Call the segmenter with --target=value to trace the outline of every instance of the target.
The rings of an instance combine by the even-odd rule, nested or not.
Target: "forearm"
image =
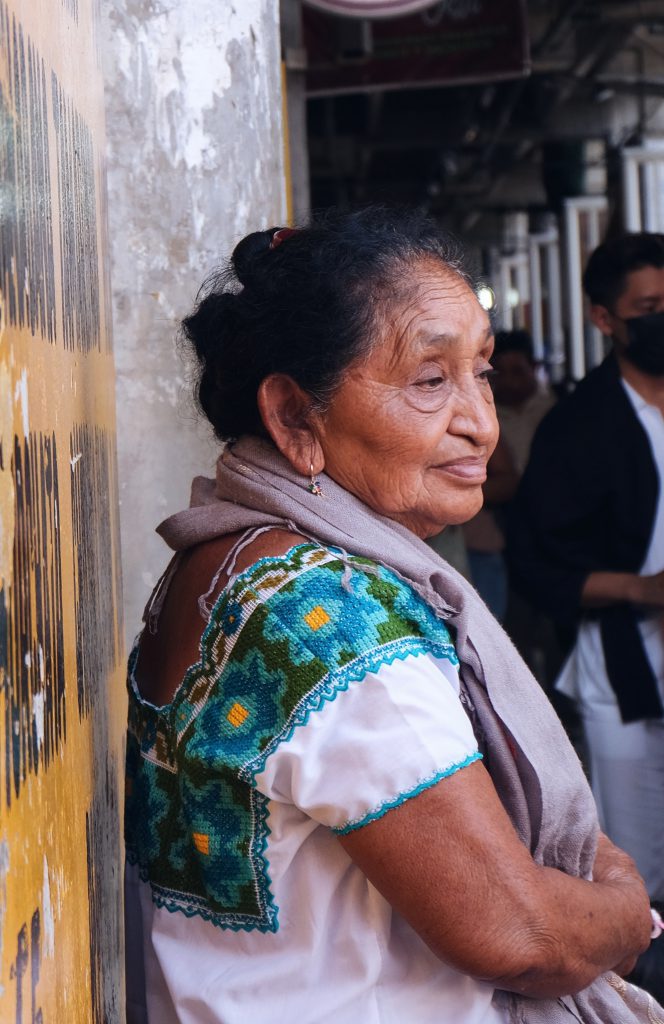
[[[664,595],[664,589],[659,581],[659,576],[640,576],[635,573],[610,572],[593,572],[586,578],[581,593],[581,603],[583,607],[603,607],[618,603],[628,603],[638,605],[660,606]]]
[[[649,906],[644,890],[636,881],[634,885],[590,882],[568,876],[554,869],[540,868],[542,889],[546,893],[529,922],[520,921],[507,941],[513,944],[515,969],[489,979],[498,987],[535,997],[555,997],[580,991],[606,970],[617,969],[640,954],[648,946],[650,930]],[[518,965],[520,957],[528,962],[522,970]]]
[[[649,944],[650,916],[647,894],[630,858],[601,836],[594,868],[596,882],[589,882],[536,864],[516,834],[485,770],[478,761],[390,812],[385,817],[340,838],[342,845],[378,890],[411,925],[439,958],[462,972],[501,987],[534,996],[558,996],[580,990],[605,971],[626,963]]]

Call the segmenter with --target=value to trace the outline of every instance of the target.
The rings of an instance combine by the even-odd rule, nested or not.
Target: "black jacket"
[[[658,500],[659,483],[649,441],[623,388],[616,359],[611,354],[544,418],[535,436],[528,465],[515,500],[509,522],[507,551],[514,587],[561,623],[577,622],[587,615],[599,620],[608,676],[625,722],[660,716],[664,713],[653,672],[644,650],[638,628],[638,610],[628,604],[618,604],[591,612],[581,608],[580,597],[585,578],[593,571],[639,572],[648,548]]]

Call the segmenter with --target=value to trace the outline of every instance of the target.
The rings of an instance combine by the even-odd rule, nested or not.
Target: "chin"
[[[448,500],[439,504],[433,503],[401,511],[375,510],[406,527],[423,540],[438,535],[448,526],[465,524],[478,513],[483,505],[483,496],[481,484],[454,496],[457,500]]]
[[[453,509],[445,511],[445,518],[441,520],[437,518],[435,522],[428,520],[424,526],[419,530],[415,531],[423,540],[438,535],[445,529],[450,526],[462,525],[470,520],[478,513],[482,506],[481,500],[469,510]]]
[[[466,500],[453,505],[448,506],[445,510],[441,510],[441,516],[444,515],[444,519],[438,531],[439,532],[447,526],[456,525],[461,525],[472,519],[482,509],[484,502],[481,487],[478,487],[478,494],[473,496],[472,500]]]

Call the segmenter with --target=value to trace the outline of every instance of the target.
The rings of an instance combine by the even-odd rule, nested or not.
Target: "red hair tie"
[[[274,232],[269,248],[273,250],[285,240],[297,233],[297,229],[285,227]]]

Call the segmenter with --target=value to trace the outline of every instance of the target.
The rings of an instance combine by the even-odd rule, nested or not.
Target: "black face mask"
[[[622,353],[636,368],[651,376],[664,376],[664,311],[628,319],[624,321],[628,331],[629,343]]]

